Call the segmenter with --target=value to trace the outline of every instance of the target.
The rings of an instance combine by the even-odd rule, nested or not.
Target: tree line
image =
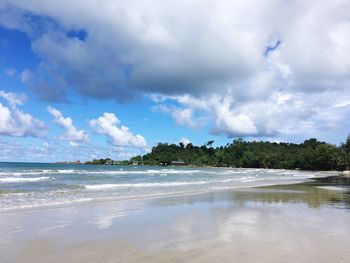
[[[311,138],[300,144],[282,142],[246,141],[242,139],[236,139],[224,146],[216,147],[212,147],[214,141],[209,141],[205,144],[201,146],[195,146],[190,143],[186,145],[182,143],[176,144],[160,143],[152,148],[151,152],[142,156],[136,156],[127,161],[122,164],[165,165],[170,165],[174,162],[180,162],[187,165],[200,166],[229,167],[256,168],[289,169],[316,170],[348,170],[350,157],[350,134],[344,143],[339,146],[334,145]]]

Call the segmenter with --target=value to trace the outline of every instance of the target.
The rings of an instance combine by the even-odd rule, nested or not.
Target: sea
[[[9,163],[1,162],[0,167],[0,210],[24,209],[47,206],[54,206],[75,203],[105,200],[120,200],[153,198],[164,196],[181,195],[222,190],[284,184],[301,183],[316,177],[323,177],[331,174],[324,172],[314,172],[286,170],[228,168],[203,168],[181,167],[132,166],[110,165],[59,164],[37,163]]]

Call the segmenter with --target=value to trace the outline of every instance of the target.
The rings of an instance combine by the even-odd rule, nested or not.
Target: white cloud
[[[26,113],[17,108],[18,105],[22,105],[27,98],[23,95],[4,91],[0,91],[0,95],[8,104],[8,108],[0,102],[0,135],[10,136],[17,137],[24,137],[28,136],[37,137],[41,137],[45,135],[47,130],[45,124],[41,121]]]
[[[70,146],[75,147],[79,146],[79,144],[73,141],[70,141],[69,144]]]
[[[3,149],[0,153],[0,161],[15,161],[38,162],[76,161],[78,159],[81,161],[91,160],[95,158],[97,159],[110,157],[114,160],[124,160],[137,155],[137,153],[133,153],[129,151],[131,149],[124,149],[124,151],[115,152],[112,147],[100,147],[97,145],[87,143],[78,145],[73,147],[65,142],[54,139],[45,141],[41,143],[41,139],[34,138],[35,141],[29,142],[24,138],[16,138],[16,142],[11,138],[0,138],[0,148]]]
[[[192,142],[188,139],[183,137],[183,139],[182,137],[179,141],[179,143],[183,143],[183,144],[185,147],[190,143]]]
[[[18,105],[23,105],[23,104],[27,99],[27,97],[23,94],[14,93],[10,92],[6,92],[2,90],[0,92],[0,97],[4,98],[10,105],[10,106],[14,107]]]
[[[214,124],[213,133],[225,133],[229,135],[256,135],[258,132],[257,128],[254,123],[249,116],[245,113],[234,113],[230,107],[230,101],[225,100],[221,100],[216,103],[211,105],[211,109],[213,110],[214,118]]]
[[[198,126],[198,124],[194,121],[193,120],[193,114],[192,109],[189,108],[185,109],[181,109],[175,108],[172,113],[172,117],[175,119],[178,124],[182,125],[186,125],[192,128],[197,128]]]
[[[20,81],[23,83],[27,83],[31,77],[32,76],[32,72],[28,69],[24,69],[21,73],[19,77],[20,77]]]
[[[78,130],[73,124],[73,120],[69,117],[64,117],[62,113],[58,110],[49,106],[47,109],[50,114],[54,117],[54,121],[60,126],[66,130],[66,132],[62,135],[60,137],[61,140],[67,140],[74,143],[75,144],[75,142],[79,142],[88,140],[88,134],[83,130]],[[75,146],[71,144],[70,144],[71,146]]]
[[[166,111],[167,107],[166,104],[179,103],[178,107],[184,111],[188,110],[197,116],[196,118],[207,121],[203,125],[211,127],[212,134],[224,134],[229,137],[260,136],[271,137],[275,136],[288,135],[290,136],[303,134],[304,138],[309,136],[316,137],[335,130],[340,126],[348,127],[349,123],[348,116],[350,106],[346,103],[348,98],[337,96],[337,92],[331,91],[306,95],[302,93],[296,93],[294,94],[279,92],[272,93],[269,97],[264,100],[247,101],[243,103],[235,100],[233,95],[223,97],[217,95],[204,98],[194,98],[190,96],[177,96],[157,98],[155,102],[162,103],[156,109],[160,108],[164,112],[172,115],[172,111]],[[183,122],[183,125],[191,126]]]
[[[129,129],[129,128],[123,125],[120,125],[120,121],[114,113],[109,113],[105,112],[102,116],[97,119],[90,120],[90,126],[96,129],[98,133],[107,135],[108,137],[115,146],[124,147],[132,147],[144,149],[148,146],[143,136],[139,135],[140,134],[134,135]]]
[[[193,129],[199,129],[203,127],[203,119],[195,118],[193,112],[194,111],[190,108],[181,108],[171,105],[173,106],[168,106],[164,104],[162,104],[152,108],[155,111],[160,111],[160,112],[169,114],[173,117],[177,124],[182,125],[184,125]]]
[[[0,24],[26,32],[31,37],[33,50],[42,60],[31,76],[30,86],[42,99],[63,101],[68,90],[73,89],[84,96],[107,99],[127,100],[141,94],[155,94],[175,98],[176,106],[162,104],[163,109],[173,117],[177,123],[193,128],[202,127],[205,122],[212,127],[212,133],[229,135],[273,136],[284,131],[317,133],[334,129],[346,131],[349,125],[345,119],[349,114],[349,107],[337,98],[349,97],[350,75],[350,22],[348,13],[350,2],[346,0],[330,1],[321,4],[316,0],[304,1],[300,0],[290,1],[263,0],[259,1],[237,0],[215,2],[207,0],[199,1],[183,0],[168,2],[154,0],[106,1],[102,6],[98,0],[57,1],[21,0],[4,0],[0,5]],[[87,33],[85,37],[72,37],[67,33],[81,30]],[[40,24],[31,18],[30,14],[46,17]],[[335,109],[331,103],[346,106]],[[185,101],[193,101],[191,105]]]

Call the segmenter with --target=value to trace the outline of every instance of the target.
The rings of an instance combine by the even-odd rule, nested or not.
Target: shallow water
[[[209,262],[284,262],[288,263],[297,262],[310,263],[347,262],[350,257],[348,246],[350,239],[350,182],[348,178],[335,176],[329,177],[330,173],[253,169],[217,169],[103,166],[28,164],[2,164],[0,176],[0,207],[0,261],[5,263],[76,262]]]
[[[331,187],[346,188],[347,184],[340,178],[324,178],[293,185],[277,185],[254,188],[241,188],[192,194],[172,195],[146,199],[115,201],[114,200],[80,203],[73,203],[64,206],[40,207],[10,211],[0,211],[0,248],[1,262],[7,263],[22,262],[34,263],[47,262],[172,262],[279,262],[293,263],[297,262],[310,263],[347,262],[350,257],[348,246],[350,239],[350,229],[348,225],[350,220],[349,191],[335,190]]]
[[[323,172],[313,172],[282,170],[254,169],[198,168],[183,167],[181,168],[167,167],[129,166],[101,166],[53,164],[21,163],[0,163],[0,210],[49,206],[98,200],[113,199],[119,200],[140,199],[157,196],[166,196],[205,192],[270,185],[287,184],[305,182],[312,178],[327,176],[331,173]]]

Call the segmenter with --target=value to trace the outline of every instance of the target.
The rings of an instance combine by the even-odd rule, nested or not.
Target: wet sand
[[[350,258],[349,246],[350,242],[350,179],[334,177],[303,184],[243,189],[182,196],[118,202],[93,202],[55,207],[26,210],[0,212],[0,248],[1,262],[153,262],[349,262]]]

